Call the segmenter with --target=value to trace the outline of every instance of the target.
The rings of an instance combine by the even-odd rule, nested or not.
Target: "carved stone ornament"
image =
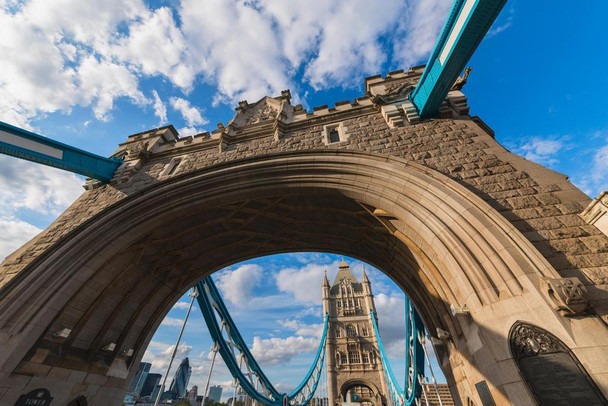
[[[560,343],[544,330],[528,324],[518,324],[511,333],[511,346],[514,358],[519,359],[536,355],[554,353],[568,350],[565,348],[561,348]]]
[[[127,159],[147,159],[149,154],[148,149],[148,141],[139,141],[132,145],[127,148],[128,153],[127,155]]]
[[[555,310],[559,311],[563,316],[572,316],[582,314],[588,308],[589,304],[586,298],[586,289],[577,277],[570,277],[568,278],[559,278],[555,279],[549,278],[543,278],[544,291],[547,296],[552,302]]]
[[[259,123],[265,121],[275,118],[278,112],[278,110],[274,108],[267,104],[262,107],[254,114],[246,119],[245,123],[246,125]]]
[[[408,85],[412,84],[411,80],[405,79],[401,79],[403,80],[398,80],[391,82],[385,86],[385,89],[384,94],[388,95],[389,94],[398,93],[404,88]]]

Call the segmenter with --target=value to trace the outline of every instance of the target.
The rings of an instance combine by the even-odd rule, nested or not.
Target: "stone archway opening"
[[[94,217],[12,279],[2,294],[2,330],[9,333],[10,354],[0,355],[2,371],[19,374],[39,367],[80,370],[101,390],[94,397],[119,399],[159,324],[176,301],[199,279],[234,263],[263,255],[303,251],[327,251],[357,258],[385,271],[412,299],[431,332],[436,332],[442,343],[437,354],[447,379],[463,403],[468,399],[479,399],[474,386],[484,380],[498,404],[508,399],[507,387],[525,389],[515,369],[508,348],[507,332],[520,312],[538,309],[537,318],[555,317],[537,291],[530,276],[557,276],[548,263],[514,227],[469,190],[441,174],[402,159],[364,153],[340,151],[317,151],[282,154],[222,164],[164,182],[126,198]],[[466,307],[475,317],[449,310]],[[32,298],[24,308],[22,297]]]

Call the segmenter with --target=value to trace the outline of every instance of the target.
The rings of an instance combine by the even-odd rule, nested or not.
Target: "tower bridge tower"
[[[380,406],[386,403],[386,386],[382,368],[377,338],[372,325],[371,310],[376,314],[370,282],[364,269],[361,282],[356,279],[346,262],[342,261],[337,275],[332,285],[325,275],[322,288],[323,307],[324,313],[329,314],[327,345],[327,360],[329,403],[332,406],[338,405],[349,400],[354,401],[366,406]]]

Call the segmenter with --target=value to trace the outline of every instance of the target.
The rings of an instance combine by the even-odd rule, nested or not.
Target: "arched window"
[[[338,338],[342,337],[341,336],[341,331],[340,327],[336,327],[335,333],[335,337]]]
[[[347,337],[355,337],[356,335],[356,330],[354,326],[352,325],[348,325],[347,328]]]
[[[364,365],[365,364],[369,364],[370,361],[369,354],[368,352],[363,352],[362,356],[363,360]]]
[[[349,362],[352,363],[360,363],[360,361],[359,352],[355,350],[356,351],[349,351]]]
[[[368,327],[364,326],[362,328],[362,335],[364,336],[368,336],[369,333],[367,328]]]

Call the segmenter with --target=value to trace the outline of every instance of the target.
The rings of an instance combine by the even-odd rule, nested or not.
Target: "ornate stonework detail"
[[[513,330],[511,334],[511,346],[514,358],[518,359],[533,356],[540,354],[548,354],[562,351],[560,343],[555,340],[554,337],[543,330],[534,326],[527,324],[518,324]]]
[[[586,296],[586,290],[582,283],[574,276],[569,278],[561,278],[557,279],[547,278],[543,278],[544,287],[544,291],[553,304],[555,310],[559,311],[562,315],[567,316],[579,315],[585,311],[589,305]]]
[[[126,150],[127,152],[126,159],[145,159],[149,156],[148,148],[149,142],[141,140],[129,146]]]
[[[245,125],[256,124],[261,122],[270,120],[275,118],[278,112],[278,110],[267,104],[266,104],[256,112],[256,113],[249,117],[245,121]]]
[[[400,93],[401,89],[402,90],[409,85],[412,85],[412,80],[403,79],[402,80],[398,80],[391,82],[385,86],[385,93],[386,95],[396,93]]]
[[[600,231],[606,235],[608,235],[608,191],[604,191],[593,200],[583,211],[580,216],[588,223],[597,227]]]
[[[471,67],[467,67],[464,71],[464,73],[462,77],[458,77],[456,81],[452,87],[451,90],[461,90],[467,82],[468,77],[472,69]]]

